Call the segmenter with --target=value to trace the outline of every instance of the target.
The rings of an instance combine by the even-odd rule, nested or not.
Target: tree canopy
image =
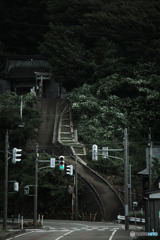
[[[158,67],[159,57],[158,53],[160,48],[159,41],[160,36],[159,29],[159,19],[160,11],[157,1],[124,1],[120,0],[110,1],[84,1],[74,0],[62,1],[55,0],[47,2],[50,25],[50,29],[44,38],[44,42],[41,43],[40,48],[41,52],[47,56],[52,65],[55,78],[61,81],[67,89],[71,89],[75,86],[81,85],[85,82],[92,83],[113,74],[118,73],[127,77],[132,77],[138,74],[134,71],[141,71],[142,74],[148,75],[152,73],[157,74],[159,73]]]
[[[53,78],[64,86],[69,93],[68,98],[73,110],[80,138],[85,143],[90,145],[94,143],[103,146],[107,143],[118,143],[123,137],[123,130],[127,126],[131,142],[130,160],[133,165],[134,173],[136,174],[137,169],[141,170],[141,163],[145,165],[144,149],[146,145],[148,128],[152,127],[152,137],[154,141],[159,143],[160,128],[159,124],[160,120],[160,72],[159,68],[160,56],[160,6],[157,0],[126,0],[40,0],[28,0],[22,3],[18,0],[10,2],[2,0],[0,3],[0,24],[1,28],[0,41],[0,60],[4,57],[16,54],[31,54],[36,53],[41,54],[46,57],[52,68]],[[0,125],[2,130],[0,132],[4,136],[4,130],[9,127],[13,129],[10,134],[12,139],[19,144],[25,140],[29,133],[33,133],[33,128],[39,124],[39,119],[37,122],[37,113],[33,112],[30,118],[28,116],[30,106],[26,100],[24,112],[24,119],[27,127],[23,130],[16,130],[15,127],[20,120],[18,111],[20,99],[15,94],[11,94],[0,97]],[[108,161],[106,169],[112,171],[113,162]],[[1,72],[5,70],[2,61],[0,63]],[[42,177],[46,178],[51,174],[47,171],[47,175]],[[52,190],[50,196],[54,195]],[[100,168],[100,163],[96,168]]]
[[[8,91],[1,95],[0,96],[0,131],[1,139],[3,139],[5,135],[7,128],[9,132],[10,130],[11,145],[11,147],[13,143],[18,145],[23,146],[28,138],[35,138],[36,134],[35,129],[39,127],[41,122],[41,120],[39,112],[32,108],[35,101],[35,97],[33,95],[29,94],[24,95],[23,97],[22,116],[22,120],[20,114],[21,97],[16,94],[13,92]],[[26,127],[22,128],[17,127],[22,124]],[[3,143],[1,141],[0,145],[2,149],[3,148],[1,144]]]

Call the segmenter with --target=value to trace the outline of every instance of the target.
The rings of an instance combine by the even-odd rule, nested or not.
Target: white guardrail
[[[129,217],[129,221],[134,222],[141,223],[145,223],[145,219],[141,218],[133,217]],[[125,220],[125,216],[118,215],[117,218],[119,221],[124,221]]]

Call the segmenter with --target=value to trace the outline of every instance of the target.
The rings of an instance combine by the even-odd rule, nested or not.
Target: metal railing
[[[143,218],[133,217],[129,217],[129,221],[139,223],[145,223],[145,219]],[[125,216],[118,215],[117,217],[118,221],[125,221]]]

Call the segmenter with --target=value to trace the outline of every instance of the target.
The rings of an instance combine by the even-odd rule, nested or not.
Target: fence
[[[145,219],[141,218],[133,217],[129,217],[129,221],[139,223],[145,223]],[[125,216],[118,215],[117,218],[119,222],[124,221],[125,221]]]

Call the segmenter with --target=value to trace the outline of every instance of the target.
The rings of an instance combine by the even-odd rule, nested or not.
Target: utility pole
[[[22,122],[23,107],[23,96],[21,96],[20,109],[20,116]]]
[[[78,220],[78,189],[77,174],[77,154],[75,157],[75,206],[76,220]]]
[[[127,128],[125,128],[124,133],[124,185],[125,201],[125,230],[129,230],[129,224],[128,209],[128,139]]]
[[[151,133],[151,128],[149,128],[148,133],[148,143],[149,157],[149,189],[151,189],[152,185],[152,178],[151,174],[152,162],[152,148]]]
[[[74,216],[74,203],[75,197],[74,190],[74,186],[72,186],[72,219]]]
[[[7,213],[8,197],[8,155],[9,143],[8,130],[6,131],[5,142],[5,162],[4,177],[4,206],[3,221],[3,228],[5,232],[7,229]]]
[[[130,201],[130,205],[129,203],[130,207],[129,210],[132,211],[132,166],[130,163],[129,168],[129,191]]]
[[[35,167],[35,181],[34,196],[34,226],[36,229],[37,225],[37,207],[38,191],[38,160],[39,156],[38,149],[38,142],[36,145],[36,152]]]

